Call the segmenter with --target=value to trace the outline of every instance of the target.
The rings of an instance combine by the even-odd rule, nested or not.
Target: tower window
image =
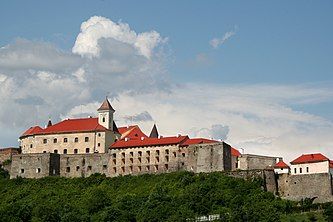
[[[57,143],[57,138],[54,138],[53,141],[53,143]]]
[[[47,143],[47,139],[43,139],[43,143],[46,144]]]
[[[77,136],[74,140],[74,142],[78,142],[79,140]]]
[[[65,143],[69,142],[68,141],[67,137],[66,139],[65,137],[63,141],[65,142],[63,143]]]
[[[78,149],[74,149],[74,154],[77,154],[78,153]]]
[[[30,144],[30,148],[34,147],[32,146],[34,145]]]
[[[309,170],[309,167],[306,167],[306,171],[308,174]]]
[[[57,154],[58,152],[57,148],[56,150],[55,148],[54,153]]]
[[[98,147],[100,147],[100,143],[98,143]]]
[[[66,170],[67,173],[71,172],[70,171],[70,167],[67,167]]]
[[[105,121],[105,117],[103,117],[102,120],[103,124]]]
[[[66,154],[67,154],[67,149],[64,149],[63,153]]]
[[[90,149],[88,148],[86,148],[86,153],[89,153],[90,151]]]
[[[85,137],[85,142],[89,142],[89,137]]]

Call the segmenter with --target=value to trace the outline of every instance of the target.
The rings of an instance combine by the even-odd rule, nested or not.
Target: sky
[[[34,125],[44,126],[49,118],[56,122],[66,118],[83,117],[96,114],[96,110],[107,94],[116,110],[115,116],[118,126],[138,124],[148,133],[155,122],[163,135],[187,134],[193,137],[205,137],[223,140],[246,153],[283,156],[289,161],[303,153],[321,152],[332,158],[333,138],[333,1],[327,1],[184,1],[51,1],[6,1],[0,1],[0,132],[0,147],[18,146],[17,140],[24,130]]]

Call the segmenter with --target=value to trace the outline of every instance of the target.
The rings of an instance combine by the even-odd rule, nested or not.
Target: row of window
[[[156,150],[155,153],[156,156],[159,156],[160,154],[160,150]],[[121,158],[125,158],[126,156],[125,152],[122,152],[121,154]],[[146,151],[146,156],[150,156],[151,155],[151,151]],[[142,157],[142,151],[138,151],[138,156],[141,157]],[[165,155],[169,155],[169,151],[167,148],[165,151]],[[131,157],[135,156],[134,155],[134,152],[130,152],[129,155]],[[177,155],[177,153],[175,152],[173,152],[173,156],[176,157]],[[187,155],[184,153],[180,154],[183,156],[181,157],[185,157]],[[115,158],[117,157],[116,154],[113,154],[112,157]]]
[[[309,173],[309,167],[306,167],[306,173]],[[297,168],[294,168],[294,172],[296,175],[297,171]],[[302,173],[302,168],[299,168],[299,173]]]
[[[90,148],[86,148],[85,151],[85,153],[90,153]],[[65,148],[63,151],[63,154],[67,154],[68,152],[67,148],[66,150]],[[78,154],[78,149],[74,149],[74,154]],[[58,150],[56,149],[52,152],[57,154],[58,152]],[[46,153],[46,151],[43,151],[43,153]]]
[[[142,166],[138,166],[137,168],[137,172],[142,172],[143,169],[145,169],[145,171],[150,171],[151,167],[150,169],[151,166],[146,166],[143,168]],[[159,165],[154,165],[154,170],[157,171],[160,169]],[[164,164],[164,170],[168,170],[169,169],[169,165],[168,164]],[[66,173],[70,173],[71,172],[71,168],[70,167],[66,167]],[[125,167],[121,167],[120,169],[120,173],[125,173]],[[113,173],[117,173],[117,167],[112,167]],[[92,170],[92,166],[88,166],[87,169],[87,171],[91,171]],[[133,171],[133,166],[130,166],[129,169],[132,174]],[[103,165],[103,170],[107,170],[107,165]],[[78,171],[80,170],[80,166],[76,166],[76,171]],[[39,168],[38,168],[39,170],[41,169]]]
[[[63,138],[63,143],[67,143],[68,142],[68,138]],[[79,138],[77,137],[75,137],[74,140],[75,143],[79,142]],[[43,139],[43,144],[47,144],[48,140],[49,139]],[[57,137],[56,139],[55,137],[53,140],[53,143],[57,143],[58,141]],[[84,141],[87,142],[89,142],[89,137],[85,137]]]

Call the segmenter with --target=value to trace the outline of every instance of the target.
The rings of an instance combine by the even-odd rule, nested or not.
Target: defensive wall
[[[239,158],[238,156],[239,168],[241,170],[247,170],[266,169],[267,167],[271,167],[273,166],[280,160],[282,160],[282,157],[277,157],[265,156],[250,154],[242,154]]]
[[[172,172],[182,170],[186,170],[194,172],[204,172],[223,171],[231,169],[231,147],[225,143],[217,143],[215,144],[208,144],[192,145],[188,147],[180,147],[168,146],[151,149],[145,148],[113,149],[110,153],[98,154],[100,153],[86,154],[59,154],[51,153],[29,154],[19,154],[13,156],[10,173],[10,178],[15,178],[18,176],[26,178],[39,178],[47,176],[80,177],[87,177],[95,173],[100,173],[110,177],[130,174],[135,175],[147,173],[159,173]]]
[[[314,201],[319,203],[333,201],[332,182],[332,177],[330,173],[321,173],[317,174],[311,174],[295,175],[285,174],[277,175],[278,189],[279,195],[283,198],[291,200],[298,201],[305,198],[315,198]]]

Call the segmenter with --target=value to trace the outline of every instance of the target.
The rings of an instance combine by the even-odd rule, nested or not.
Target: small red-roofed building
[[[327,157],[320,153],[315,153],[313,154],[304,154],[302,155],[290,162],[291,166],[291,174],[296,175],[307,174],[328,173],[330,172],[331,161]]]
[[[290,170],[290,168],[283,160],[279,160],[273,167],[274,168],[274,172],[277,174],[286,174],[284,173],[288,174]]]

